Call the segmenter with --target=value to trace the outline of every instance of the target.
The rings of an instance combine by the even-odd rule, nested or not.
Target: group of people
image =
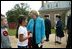
[[[55,39],[55,43],[61,44],[61,38],[64,37],[63,26],[61,19],[61,16],[60,15],[56,15],[56,27],[55,31],[56,29]],[[49,41],[49,34],[51,34],[51,21],[49,19],[49,15],[45,15],[44,18],[45,16],[45,29],[46,37],[46,41]]]
[[[33,10],[30,12],[30,14],[32,18],[28,23],[27,25],[27,21],[25,16],[21,16],[21,17],[19,17],[19,19],[18,19],[19,28],[18,28],[18,48],[28,48],[28,47],[31,47],[31,48],[39,48],[40,46],[38,45],[44,41],[44,37],[45,37],[45,25],[44,25],[44,20],[42,18],[38,17],[38,15],[36,11]],[[29,38],[32,38],[29,40]],[[30,43],[30,45],[27,44]],[[29,41],[29,42],[28,42]],[[30,42],[31,41],[31,42]]]
[[[49,41],[49,34],[51,34],[51,21],[49,20],[49,15],[46,14],[46,15],[44,15],[45,19],[41,18],[38,14],[37,11],[33,10],[30,13],[31,18],[28,23],[27,22],[26,16],[21,16],[18,18],[18,27],[17,27],[16,37],[19,40],[17,41],[17,46],[18,48],[42,48],[42,45],[43,45],[44,41]],[[8,24],[5,22],[4,21],[7,21],[5,20],[5,17],[3,18],[3,15],[1,16],[1,48],[11,48],[11,44],[10,44],[8,33],[7,31],[4,31],[6,27],[5,26]],[[59,15],[56,16],[57,23],[56,23],[56,40],[55,40],[55,43],[61,44],[61,38],[64,37],[64,33],[63,32],[62,22]],[[6,42],[6,40],[8,41]],[[6,44],[6,43],[8,43]],[[9,44],[7,45],[7,44]],[[6,23],[6,24],[5,23]],[[3,30],[4,29],[4,30]]]

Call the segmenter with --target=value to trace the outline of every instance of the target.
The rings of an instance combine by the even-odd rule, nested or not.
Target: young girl
[[[26,18],[24,16],[20,16],[22,17],[19,17],[18,21],[19,25],[18,32],[18,45],[17,43],[19,49],[20,48],[28,48],[28,38],[30,38],[30,35],[28,35],[26,25],[27,21],[26,23]]]

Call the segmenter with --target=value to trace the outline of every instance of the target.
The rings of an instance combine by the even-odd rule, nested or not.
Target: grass
[[[51,33],[55,33],[55,29],[51,29]]]
[[[16,29],[8,29],[9,35],[11,36],[15,36],[16,34]],[[55,33],[55,29],[51,29],[51,33],[54,34]]]
[[[16,33],[16,29],[8,29],[8,32],[10,36],[14,36]]]

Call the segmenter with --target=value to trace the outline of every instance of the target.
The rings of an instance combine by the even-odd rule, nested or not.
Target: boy
[[[6,17],[3,15],[1,15],[1,48],[11,48],[11,43],[10,45],[9,37],[7,29],[8,26]]]

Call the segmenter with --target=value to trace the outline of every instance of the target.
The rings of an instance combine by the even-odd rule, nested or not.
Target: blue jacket
[[[36,40],[36,44],[41,43],[43,39],[45,36],[45,28],[44,19],[39,17],[37,17],[36,21],[35,32]],[[27,27],[28,30],[32,32],[33,35],[33,31],[34,21],[35,20],[31,19],[28,24]]]

